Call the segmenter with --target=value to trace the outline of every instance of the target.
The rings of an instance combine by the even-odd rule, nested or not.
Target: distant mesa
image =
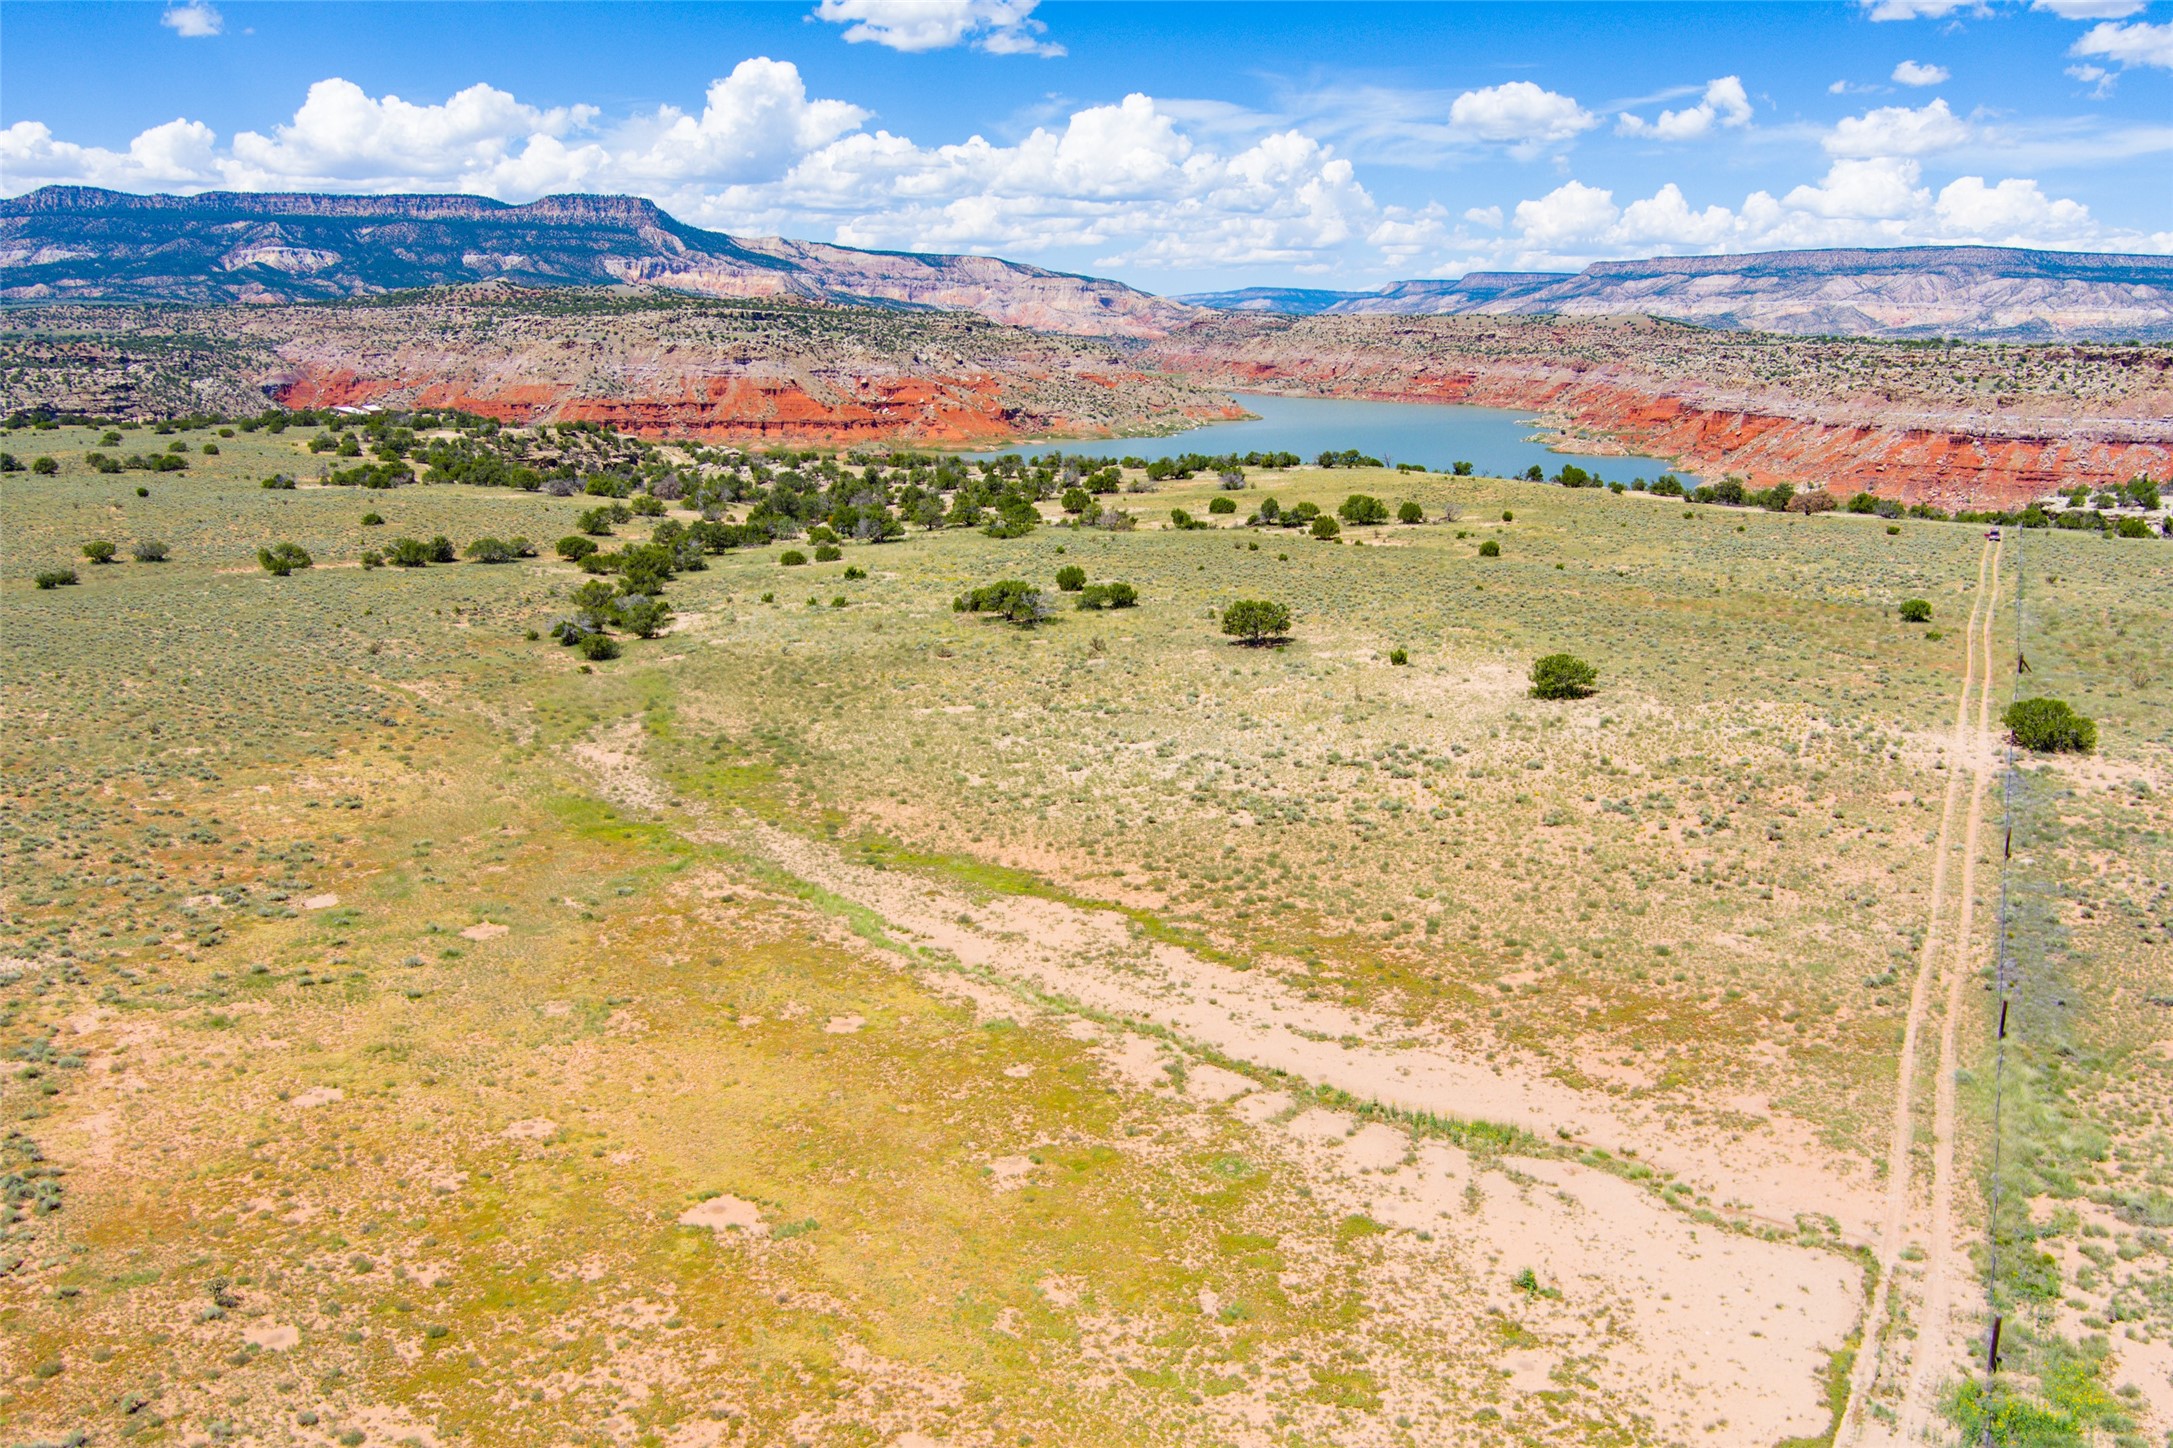
[[[271,303],[355,298],[408,289],[496,282],[532,287],[632,286],[731,298],[785,297],[836,304],[965,312],[1038,331],[1128,339],[1159,339],[1212,311],[1290,315],[1649,315],[1721,329],[1889,338],[1950,337],[2042,341],[2173,339],[2173,257],[2035,251],[1976,246],[1782,252],[1596,263],[1579,273],[1476,272],[1457,279],[1410,279],[1365,292],[1262,287],[1165,299],[1113,281],[980,256],[868,251],[792,239],[737,237],[682,224],[646,198],[560,194],[519,206],[467,195],[355,196],[300,193],[149,195],[55,185],[0,203],[0,302]]]
[[[1186,296],[1177,300],[1216,310],[1293,315],[1649,315],[1723,329],[1814,335],[1904,338],[1956,337],[2029,341],[2173,339],[2173,257],[2040,251],[1989,247],[1924,247],[1801,251],[1597,263],[1578,273],[1473,273],[1455,280],[1411,280],[1364,292],[1261,288]]]
[[[778,238],[740,238],[685,225],[642,197],[565,195],[516,206],[473,196],[208,193],[193,196],[137,195],[94,188],[54,186],[0,203],[0,302],[271,303],[351,298],[415,288],[497,282],[534,286],[645,286],[723,297],[787,297],[839,303],[975,312],[995,322],[1089,336],[1157,337],[1199,315],[1190,307],[1117,283],[987,257],[877,252]]]

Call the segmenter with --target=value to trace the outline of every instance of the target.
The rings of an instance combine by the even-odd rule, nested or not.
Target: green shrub
[[[597,552],[599,547],[591,538],[577,534],[561,538],[555,545],[555,552],[561,557],[569,561],[577,562]]]
[[[795,549],[791,549],[782,553],[779,559],[780,565],[788,567],[803,566],[809,562],[807,555]]]
[[[577,519],[577,526],[582,533],[597,536],[610,536],[612,527],[612,516],[609,509],[600,507],[584,511]]]
[[[114,559],[117,551],[114,544],[105,540],[92,540],[83,545],[81,551],[84,557],[94,565],[110,564]]]
[[[644,639],[653,638],[667,626],[672,616],[670,605],[663,599],[647,595],[635,594],[619,599],[616,604],[614,617],[619,627]]]
[[[815,548],[814,557],[815,562],[825,562],[838,561],[843,556],[840,548],[833,544],[820,544]]]
[[[1138,596],[1135,586],[1124,582],[1087,585],[1080,591],[1076,607],[1081,610],[1120,609],[1136,606]]]
[[[592,661],[602,661],[619,657],[621,650],[615,641],[603,633],[590,632],[580,636],[577,647],[583,658]]]
[[[1092,495],[1082,488],[1074,486],[1065,490],[1060,499],[1060,505],[1066,513],[1076,515],[1084,513],[1092,502]]]
[[[2064,701],[2040,697],[2016,702],[2003,713],[2002,718],[2017,745],[2038,752],[2093,752],[2097,742],[2097,728],[2094,721],[2079,715]]]
[[[1587,697],[1595,691],[1597,674],[1593,666],[1570,654],[1556,653],[1536,660],[1530,670],[1530,696],[1542,699],[1569,699]]]
[[[384,566],[385,560],[382,553],[374,549],[364,549],[360,555],[359,560],[360,566],[366,571],[374,570]]]
[[[954,599],[953,612],[992,614],[1021,627],[1030,627],[1047,616],[1047,607],[1041,593],[1024,580],[1010,579],[976,588]]]
[[[403,568],[422,568],[431,561],[431,550],[428,545],[416,539],[403,537],[395,539],[386,547],[385,560],[392,565]]]
[[[473,540],[464,551],[466,557],[476,562],[486,564],[500,564],[510,562],[516,557],[515,550],[505,541],[489,537]]]
[[[445,535],[435,535],[428,545],[431,563],[453,563],[458,559],[453,545]]]
[[[138,563],[158,563],[167,561],[169,557],[169,546],[162,541],[151,539],[137,541],[131,548],[131,555]]]
[[[1388,662],[1394,666],[1405,666],[1409,662],[1407,650],[1399,646],[1390,652]]]
[[[1055,576],[1059,591],[1077,593],[1084,588],[1086,581],[1086,574],[1084,569],[1075,565],[1068,565],[1059,569]]]
[[[1310,525],[1310,533],[1314,538],[1324,540],[1336,538],[1340,532],[1340,526],[1335,518],[1326,514],[1321,514],[1312,518]]]
[[[48,456],[42,456],[35,459],[31,466],[31,471],[38,475],[51,476],[58,473],[59,467],[56,460]]]
[[[38,589],[47,590],[62,586],[76,585],[79,581],[74,568],[58,568],[39,572],[34,576],[34,583]]]
[[[1498,541],[1489,538],[1481,543],[1478,550],[1478,556],[1488,558],[1497,558],[1501,556],[1501,549]]]
[[[1234,500],[1226,496],[1216,496],[1209,501],[1208,508],[1209,513],[1213,515],[1227,515],[1234,514],[1236,510],[1236,504]]]
[[[843,572],[842,577],[846,580],[865,580],[868,576],[866,570],[856,565],[849,565]]]
[[[297,485],[293,478],[284,474],[275,474],[261,481],[260,488],[267,490],[294,490]]]
[[[1514,522],[1514,516],[1513,511],[1505,509],[1502,514],[1502,522]]]
[[[1341,518],[1354,525],[1377,525],[1386,522],[1389,515],[1386,505],[1379,499],[1368,495],[1352,494],[1346,498],[1337,511]]]
[[[1221,631],[1249,645],[1256,645],[1279,640],[1288,634],[1292,625],[1292,617],[1288,606],[1278,602],[1263,600],[1238,600],[1225,608],[1221,622]]]
[[[1932,618],[1932,607],[1926,599],[1907,599],[1898,606],[1898,615],[1902,622],[1919,623],[1929,623]]]
[[[384,525],[385,519],[378,513],[371,511],[364,514],[361,519],[362,526],[368,527]]]
[[[313,560],[306,551],[294,543],[282,541],[259,550],[258,557],[261,568],[277,577],[285,577],[298,570],[311,568]]]
[[[1407,500],[1398,505],[1397,516],[1401,524],[1417,524],[1423,522],[1424,514],[1422,506],[1415,501]]]

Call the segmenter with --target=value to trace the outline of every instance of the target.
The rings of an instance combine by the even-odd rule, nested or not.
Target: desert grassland
[[[1997,1297],[2006,1314],[2006,1356],[2030,1409],[2017,1415],[2016,1441],[2160,1442],[2173,1426],[2173,1189],[2173,830],[2169,830],[2166,683],[2173,660],[2167,565],[2154,567],[2148,587],[2127,589],[2121,560],[2074,540],[2029,533],[2019,562],[2025,658],[2020,692],[2065,698],[2101,722],[2101,753],[2091,760],[2023,761],[2013,802],[2014,856],[2002,873],[2008,901],[2011,1022],[2000,1107],[2002,1192]],[[1989,1015],[1964,1072],[1978,1165],[1987,1171],[1994,1073]],[[1991,1011],[1989,957],[1979,1001]]]
[[[584,501],[451,488],[261,491],[310,434],[235,438],[184,475],[87,475],[73,460],[97,438],[60,432],[10,450],[62,456],[63,473],[1,486],[9,682],[5,1110],[21,1217],[5,1247],[6,1428],[25,1437],[78,1426],[155,1443],[232,1430],[268,1441],[893,1441],[1656,1442],[1817,1435],[1860,1270],[1834,1243],[1863,1238],[1928,873],[1978,530],[1752,514],[1502,482],[1303,470],[1247,489],[1331,506],[1352,489],[1461,509],[1459,522],[1363,531],[1366,547],[1258,531],[926,535],[789,570],[766,548],[673,582],[681,628],[592,671],[532,640],[580,574],[553,561],[371,572],[336,566],[385,536],[561,535]],[[1352,1022],[1351,1048],[1457,1051],[1614,1111],[1646,1155],[1394,1120],[973,967],[963,935],[1098,901],[1129,911],[1100,967],[1147,987],[1163,946]],[[2076,790],[2098,848],[2061,867],[2097,891],[2138,830],[2162,841],[2167,705],[2151,546],[2032,535],[2030,567],[2059,575],[2074,700],[2099,717],[2120,789]],[[1684,1367],[1649,1311],[1721,1284],[1784,1282],[1825,1317],[1748,1345],[1775,1403]],[[1061,614],[1030,634],[949,612],[960,587],[1073,563],[1140,587],[1136,611]],[[905,944],[880,910],[785,868],[738,819],[831,850],[844,882],[879,875],[961,917],[958,951]],[[2119,1027],[2124,1093],[2068,1089],[2061,1120],[2121,1122],[2139,1181],[2166,1162],[2144,1028]],[[1669,1162],[1674,1146],[1701,1139],[1734,1156],[1803,1157],[1804,1221],[1785,1197]],[[1577,1274],[1548,1248],[1610,1210],[1640,1224],[1624,1255],[1681,1277]],[[34,593],[24,580],[95,538],[168,541],[172,563],[79,567],[81,586]],[[1280,651],[1230,646],[1209,615],[1240,595],[1290,602],[1297,640]],[[1602,667],[1596,698],[1546,706],[1521,695],[1529,657],[1566,646]],[[726,1195],[757,1213],[756,1233],[680,1225],[681,1211]],[[281,581],[255,570],[254,549],[281,537],[309,547],[319,567]],[[1126,506],[1206,514],[1204,489],[1170,488]],[[1891,619],[1907,596],[1932,599],[1938,640]],[[2118,1239],[2142,1276],[2165,1268],[2145,1229]]]

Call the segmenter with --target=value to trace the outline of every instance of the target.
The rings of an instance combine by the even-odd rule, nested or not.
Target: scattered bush
[[[668,603],[661,598],[637,594],[624,597],[617,601],[614,613],[615,620],[620,627],[644,639],[653,638],[665,628],[671,619],[672,611]]]
[[[404,537],[392,540],[385,551],[385,561],[396,567],[407,568],[421,568],[431,561],[431,548],[419,540]]]
[[[361,519],[361,525],[366,527],[383,526],[385,522],[383,516],[373,511],[365,513]]]
[[[473,540],[464,551],[466,557],[476,562],[486,564],[499,564],[511,562],[517,556],[513,547],[506,542],[496,538],[486,537]]]
[[[131,555],[137,563],[158,563],[168,561],[169,555],[168,545],[162,541],[149,539],[139,541],[131,547]]]
[[[796,549],[788,549],[780,555],[779,562],[781,566],[790,567],[803,566],[807,564],[809,560],[806,554]]]
[[[382,553],[374,549],[364,549],[360,555],[359,560],[360,565],[366,572],[383,567],[385,561]]]
[[[844,571],[842,577],[847,580],[865,580],[868,576],[866,570],[856,565],[849,565]]]
[[[1530,670],[1530,696],[1542,699],[1569,699],[1587,697],[1595,691],[1597,674],[1593,666],[1570,654],[1556,653],[1536,660]]]
[[[1326,514],[1320,514],[1311,518],[1310,533],[1314,538],[1324,540],[1336,538],[1340,532],[1340,526],[1335,518]]]
[[[294,490],[297,485],[293,478],[284,474],[275,474],[261,481],[260,488],[267,490]]]
[[[1135,586],[1125,582],[1088,585],[1081,590],[1076,605],[1079,610],[1122,609],[1136,606],[1138,596]]]
[[[1078,515],[1084,513],[1093,501],[1092,495],[1082,488],[1075,486],[1065,490],[1060,499],[1060,505],[1067,514]]]
[[[48,456],[42,456],[35,459],[31,466],[31,470],[34,474],[48,476],[56,475],[59,470],[58,462],[53,458]]]
[[[457,554],[450,540],[443,535],[435,535],[428,545],[431,563],[454,563],[457,559]]]
[[[1378,525],[1386,522],[1389,515],[1386,505],[1379,499],[1368,495],[1352,494],[1347,497],[1337,510],[1339,516],[1353,525]]]
[[[582,533],[597,536],[610,536],[612,529],[612,515],[608,508],[599,507],[584,511],[577,517],[577,526]]]
[[[1506,523],[1515,521],[1513,511],[1505,509],[1502,514],[1502,521]]]
[[[1042,594],[1026,581],[1013,579],[979,587],[954,599],[953,611],[992,614],[1021,627],[1030,627],[1047,616],[1048,610]]]
[[[38,572],[33,580],[38,589],[47,590],[62,586],[72,586],[78,583],[78,576],[73,568],[60,568]]]
[[[1932,618],[1932,607],[1926,599],[1907,599],[1898,606],[1898,616],[1903,622],[1916,623],[1929,623]]]
[[[597,552],[599,547],[591,538],[576,534],[561,538],[555,545],[555,552],[562,558],[572,562],[577,562]]]
[[[1403,524],[1420,524],[1424,518],[1424,508],[1416,501],[1406,500],[1400,504],[1397,510],[1398,521]]]
[[[1489,538],[1481,543],[1478,550],[1478,556],[1488,558],[1497,558],[1501,556],[1501,550],[1498,541]]]
[[[1073,565],[1068,565],[1059,569],[1055,576],[1059,591],[1076,593],[1084,588],[1086,581],[1086,574],[1083,568]]]
[[[598,631],[581,634],[577,647],[583,658],[592,661],[603,661],[619,657],[621,650],[616,641]]]
[[[825,543],[817,546],[814,555],[815,562],[826,562],[837,561],[842,558],[842,552],[836,545]]]
[[[1288,606],[1278,602],[1263,600],[1239,600],[1229,605],[1222,614],[1221,631],[1226,635],[1238,638],[1247,645],[1258,645],[1279,640],[1288,635],[1292,625],[1292,617]]]
[[[2097,742],[2097,728],[2094,721],[2079,715],[2064,701],[2040,697],[2016,702],[2003,713],[2002,718],[2017,745],[2038,752],[2093,752]]]
[[[114,560],[117,551],[114,544],[105,540],[92,540],[83,545],[81,551],[83,555],[91,564],[98,565],[109,564]]]
[[[1227,515],[1234,514],[1236,510],[1236,504],[1234,500],[1226,496],[1215,496],[1208,502],[1208,510],[1211,515]]]
[[[296,570],[311,568],[313,559],[306,551],[294,543],[282,541],[259,550],[258,556],[261,568],[277,577],[286,577]]]
[[[1394,666],[1406,666],[1409,662],[1407,650],[1399,646],[1390,652],[1388,662]]]

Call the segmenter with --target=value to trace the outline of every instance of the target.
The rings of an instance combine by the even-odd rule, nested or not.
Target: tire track
[[[1918,1046],[1929,1011],[1937,973],[1949,860],[1957,813],[1963,796],[1963,760],[1969,755],[1970,707],[1973,690],[1980,687],[1976,642],[1980,619],[1988,619],[1988,575],[1996,579],[1996,547],[1988,542],[1980,554],[1976,590],[1965,637],[1964,674],[1956,708],[1950,755],[1951,764],[1936,841],[1925,937],[1912,986],[1898,1068],[1885,1209],[1877,1250],[1878,1274],[1864,1324],[1862,1341],[1852,1365],[1847,1401],[1836,1440],[1838,1448],[1867,1442],[1869,1394],[1880,1376],[1893,1308],[1893,1286],[1908,1228]]]
[[[1945,968],[1946,991],[1933,1124],[1933,1188],[1924,1285],[1924,1308],[1907,1388],[1899,1416],[1903,1435],[1912,1441],[1925,1435],[1930,1426],[1941,1376],[1949,1366],[1954,1340],[1954,1292],[1957,1237],[1954,1220],[1954,1179],[1957,1097],[1955,1077],[1964,985],[1974,964],[1976,911],[1975,878],[1985,800],[1996,764],[1990,720],[1998,574],[2003,542],[1994,546],[1981,633],[1970,640],[1971,649],[1981,649],[1976,736],[1971,761],[1973,781],[1965,831],[1953,950],[1947,953]]]

